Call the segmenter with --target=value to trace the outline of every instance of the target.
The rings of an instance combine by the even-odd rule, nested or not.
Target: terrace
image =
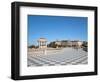
[[[73,65],[84,64],[82,65],[87,64],[88,64],[88,56],[87,52],[82,49],[83,48],[76,49],[72,47],[68,47],[64,48],[60,48],[56,49],[55,47],[55,49],[51,48],[50,49],[46,49],[46,55],[43,49],[39,49],[35,50],[36,49],[32,50],[29,50],[28,55],[28,66],[48,66],[63,65]]]

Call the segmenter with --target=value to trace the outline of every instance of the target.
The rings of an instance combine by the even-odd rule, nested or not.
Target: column
[[[45,40],[45,45],[47,49],[47,44]]]
[[[40,41],[38,41],[38,46],[40,49]]]
[[[41,40],[40,42],[40,49],[41,47]]]
[[[41,45],[40,45],[42,49],[42,42],[41,40],[40,44],[41,42]]]

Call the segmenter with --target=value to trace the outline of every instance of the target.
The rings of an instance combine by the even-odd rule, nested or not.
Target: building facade
[[[55,41],[55,44],[60,45],[62,46],[60,47],[81,47],[83,43],[84,42],[80,41],[76,40],[78,41]]]

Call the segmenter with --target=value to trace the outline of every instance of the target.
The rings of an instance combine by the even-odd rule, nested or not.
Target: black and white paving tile
[[[53,51],[55,50],[51,51],[47,51],[47,54],[39,53],[39,50],[36,54],[36,52],[32,52],[28,54],[28,66],[47,66],[62,65],[73,65],[84,64],[88,64],[88,56],[87,52],[82,50],[83,49],[76,49],[78,50],[71,48],[64,48],[64,49],[57,51],[58,50]]]

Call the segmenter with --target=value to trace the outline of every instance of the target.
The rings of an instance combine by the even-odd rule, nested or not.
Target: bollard
[[[44,49],[44,55],[48,54],[47,53],[46,49]]]

